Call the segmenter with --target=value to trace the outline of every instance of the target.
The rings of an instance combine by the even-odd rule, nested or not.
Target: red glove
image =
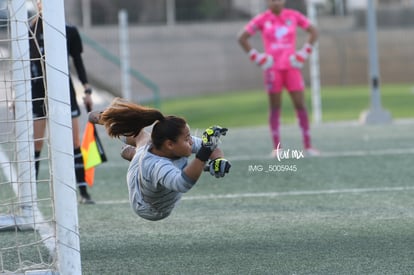
[[[297,68],[301,69],[308,58],[312,52],[312,45],[308,43],[306,43],[302,48],[302,49],[298,51],[294,54],[290,56],[290,58],[291,66]]]
[[[251,49],[248,54],[249,54],[250,59],[259,66],[263,70],[269,69],[273,65],[274,61],[272,56],[267,54],[268,53],[260,53],[255,49]]]

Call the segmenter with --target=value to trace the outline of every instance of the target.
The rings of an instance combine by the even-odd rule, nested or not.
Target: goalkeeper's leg
[[[269,114],[269,122],[271,133],[273,144],[274,149],[276,149],[278,146],[280,142],[280,129],[279,131],[280,125],[280,108],[271,108]]]
[[[34,121],[33,122],[33,132],[35,152],[35,162],[36,180],[38,177],[40,162],[39,157],[40,159],[41,151],[43,146],[43,142],[45,134],[46,124],[46,116],[47,116],[44,99],[45,95],[44,90],[43,81],[36,80],[38,81],[32,81],[32,109]]]
[[[46,124],[46,120],[44,119],[35,119],[33,123],[34,128],[35,152],[35,164],[36,178],[37,180],[40,166],[40,160],[39,160],[41,152],[43,145],[43,140],[45,132]]]
[[[297,69],[292,69],[287,71],[286,80],[286,85],[293,103],[296,113],[300,128],[302,133],[303,145],[305,152],[309,152],[309,155],[318,155],[319,151],[313,148],[312,147],[311,143],[310,126],[309,122],[308,113],[306,107],[304,91],[305,87],[303,77],[301,71]]]
[[[310,127],[308,115],[305,103],[304,91],[297,91],[295,92],[289,92],[295,109],[299,124],[302,134],[303,146],[305,150],[305,154],[309,156],[317,156],[321,154],[317,149],[313,148],[311,142]]]
[[[121,157],[128,161],[131,161],[135,155],[136,151],[136,147],[127,144],[123,146],[121,150]]]
[[[269,93],[269,109],[270,107],[269,116],[269,123],[273,145],[273,149],[280,147],[280,125],[281,103],[281,92],[277,92],[279,93]]]
[[[282,94],[284,82],[283,81],[283,72],[275,69],[271,69],[266,71],[264,75],[264,82],[266,90],[268,95],[269,105],[269,123],[271,136],[273,143],[273,148],[272,155],[274,150],[280,147],[280,121],[282,98]]]
[[[302,134],[303,144],[305,149],[311,148],[311,142],[309,122],[308,116],[305,104],[304,93],[303,91],[294,91],[289,93],[296,112],[296,114],[298,121]]]
[[[121,150],[121,156],[125,159],[129,161],[131,161],[135,154],[137,148],[144,146],[150,141],[150,134],[143,129],[136,137],[124,137],[125,139],[123,140],[126,145],[123,146]]]

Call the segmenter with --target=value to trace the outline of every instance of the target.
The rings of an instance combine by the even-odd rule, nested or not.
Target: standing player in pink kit
[[[319,155],[319,151],[313,148],[312,149],[308,116],[305,103],[304,91],[305,87],[301,69],[312,51],[312,46],[317,39],[317,31],[306,17],[299,12],[291,9],[284,8],[285,0],[267,0],[268,8],[265,12],[259,14],[252,19],[244,28],[239,36],[239,42],[241,46],[248,54],[251,60],[264,70],[264,83],[268,94],[270,106],[269,122],[274,146],[273,156],[275,156],[276,149],[280,147],[280,121],[282,90],[286,88],[292,100],[297,116],[302,133],[305,152],[306,155],[311,156]],[[254,35],[257,31],[261,31],[264,48],[264,53],[260,53],[250,45],[249,38]],[[297,27],[304,29],[308,34],[307,41],[300,50],[296,51],[296,35]]]

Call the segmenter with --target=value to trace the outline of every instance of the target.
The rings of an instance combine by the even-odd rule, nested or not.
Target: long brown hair
[[[101,115],[100,119],[106,128],[108,135],[112,137],[127,136],[137,136],[143,128],[151,125],[156,122],[152,130],[151,139],[154,146],[158,149],[160,148],[165,140],[171,140],[175,142],[187,124],[184,119],[176,116],[164,116],[159,110],[139,105],[120,98],[115,98],[110,105]]]

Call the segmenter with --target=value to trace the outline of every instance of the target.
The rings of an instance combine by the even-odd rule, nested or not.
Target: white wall
[[[233,0],[233,4],[236,8],[247,12],[251,14],[252,16],[257,14],[265,10],[266,8],[266,1],[264,0],[248,0],[250,1],[242,0]]]
[[[367,6],[367,1],[357,0],[347,0],[348,10],[353,11],[351,10],[360,9],[365,9]]]

